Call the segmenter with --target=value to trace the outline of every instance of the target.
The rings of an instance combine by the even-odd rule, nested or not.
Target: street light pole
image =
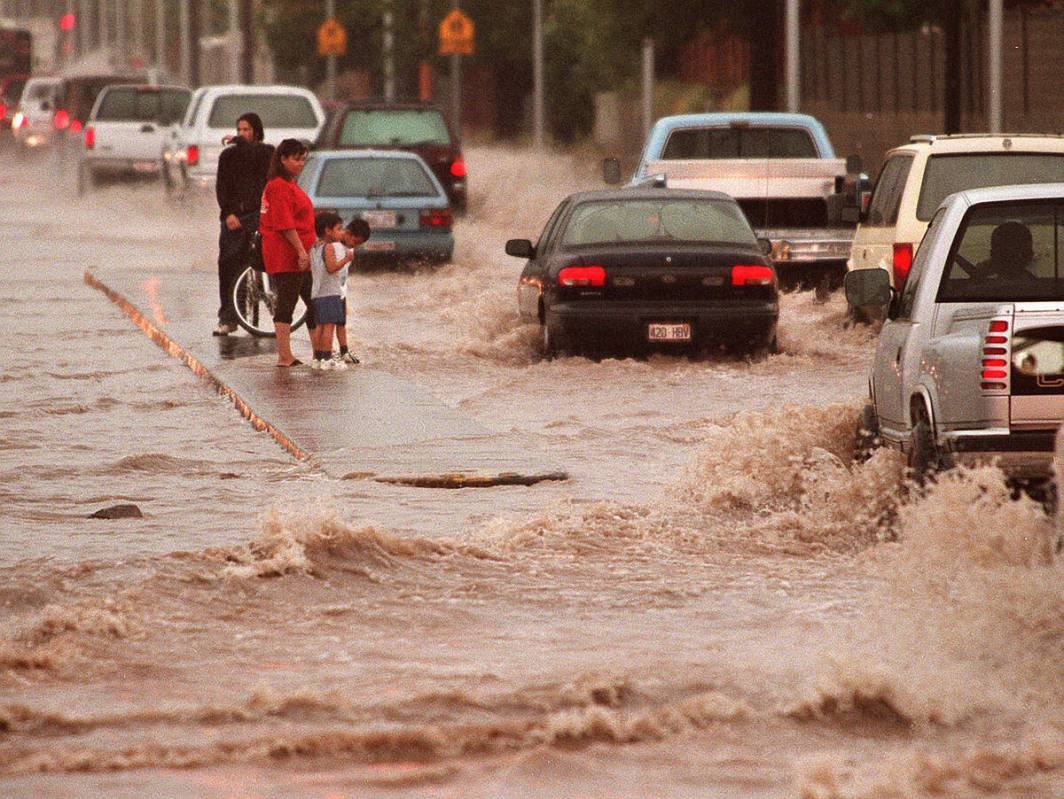
[[[330,100],[334,100],[336,95],[337,60],[335,55],[330,54],[326,56],[326,97]],[[326,0],[325,9],[325,16],[326,20],[334,19],[336,14],[335,0]]]
[[[395,81],[393,52],[394,48],[393,19],[392,5],[391,0],[384,0],[383,23],[383,40],[382,44],[384,87],[384,99],[389,102],[395,101]]]
[[[190,0],[179,0],[179,35],[182,79],[186,85],[192,85],[192,55],[191,13]]]
[[[230,56],[230,78],[233,83],[242,83],[241,73],[243,42],[243,36],[240,21],[240,9],[239,0],[229,0],[228,8]]]
[[[166,12],[164,0],[155,0],[155,61],[157,69],[162,73],[167,73],[166,56]]]
[[[542,149],[544,142],[545,109],[544,104],[544,67],[542,9],[542,0],[533,0],[533,141],[535,149]]]
[[[1003,124],[1002,103],[1002,57],[1003,35],[1003,0],[988,0],[988,57],[989,61],[988,100],[988,128],[990,133],[1001,133]]]
[[[800,106],[800,17],[799,0],[786,0],[786,74],[787,110],[791,113],[798,113]]]

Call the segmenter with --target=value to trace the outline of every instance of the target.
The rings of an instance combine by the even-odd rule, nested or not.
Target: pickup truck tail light
[[[5,103],[0,102],[0,118],[3,118],[7,116],[8,109]]]
[[[463,160],[459,158],[452,162],[450,166],[450,174],[455,178],[464,178],[467,173],[466,166]]]
[[[566,287],[581,287],[585,286],[594,287],[604,287],[606,275],[604,267],[597,265],[590,266],[571,266],[563,268],[558,274],[558,285]]]
[[[65,109],[58,109],[53,116],[53,126],[58,131],[64,130],[68,128],[70,124],[70,117],[68,113]]]
[[[981,365],[981,387],[984,391],[991,392],[1007,391],[1008,386],[1010,351],[1009,320],[1000,318],[990,320],[983,342]]]
[[[95,143],[95,130],[91,127],[86,127],[84,133],[84,145],[87,150],[93,150]]]
[[[198,146],[193,144],[188,146],[186,152],[186,164],[189,166],[197,166],[199,162],[199,150]]]
[[[450,228],[453,222],[453,217],[450,209],[434,209],[422,210],[420,213],[420,223],[421,227],[439,228]]]
[[[900,292],[904,286],[910,271],[913,259],[913,243],[895,243],[893,246],[893,276],[894,280],[893,284],[895,291]]]
[[[776,285],[776,272],[770,267],[762,265],[734,265],[731,270],[731,282],[733,286],[763,286]]]

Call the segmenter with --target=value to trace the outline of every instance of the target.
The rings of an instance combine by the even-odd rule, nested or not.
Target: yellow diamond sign
[[[334,17],[324,21],[317,31],[317,51],[320,56],[345,56],[347,42],[346,33],[342,25]]]
[[[473,21],[459,9],[456,8],[449,13],[440,24],[439,31],[440,46],[438,51],[442,55],[472,55],[474,51],[475,27]]]

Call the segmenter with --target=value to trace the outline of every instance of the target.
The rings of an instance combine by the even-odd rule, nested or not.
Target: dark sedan
[[[544,353],[598,351],[621,348],[641,352],[653,348],[709,349],[725,346],[750,352],[775,351],[779,309],[777,276],[766,252],[769,242],[758,240],[735,200],[719,192],[645,188],[575,193],[564,200],[551,215],[536,245],[522,238],[507,241],[506,254],[529,259],[519,279],[518,300],[522,321],[541,324]]]

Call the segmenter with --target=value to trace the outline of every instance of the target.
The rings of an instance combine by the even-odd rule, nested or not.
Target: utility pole
[[[787,110],[791,113],[798,113],[800,106],[800,17],[799,0],[786,0],[786,68]]]
[[[451,54],[450,59],[452,107],[452,119],[456,135],[461,139],[461,110],[462,106],[461,87],[461,68],[460,64],[461,56],[456,52]],[[454,6],[455,10],[460,8],[458,0],[455,0]]]
[[[384,99],[389,102],[395,101],[394,42],[393,24],[394,20],[391,0],[384,0],[383,23],[383,40],[382,45],[383,67]]]
[[[542,9],[542,0],[534,0],[533,5],[533,140],[535,149],[542,149],[544,145],[545,109],[544,68]]]
[[[643,138],[646,139],[653,125],[654,119],[654,96],[655,74],[654,42],[652,38],[647,37],[643,39],[642,58],[642,106]]]
[[[191,0],[179,0],[179,34],[181,69],[181,75],[183,82],[187,85],[192,86],[192,58],[191,5]]]
[[[111,43],[111,36],[109,16],[108,0],[98,0],[98,35],[99,47],[104,51],[109,63],[111,61],[109,48]]]
[[[241,83],[243,38],[241,25],[239,0],[229,0],[228,9],[230,56],[230,78],[233,83]]]
[[[128,64],[129,54],[127,28],[127,8],[126,4],[129,0],[115,0],[114,4],[115,18],[115,54],[120,65],[124,67]]]
[[[988,58],[989,62],[988,101],[988,129],[990,133],[1001,133],[1003,125],[1002,68],[1003,26],[1003,0],[988,0]]]
[[[156,66],[161,74],[167,72],[166,55],[166,10],[164,0],[155,0],[155,60]]]

